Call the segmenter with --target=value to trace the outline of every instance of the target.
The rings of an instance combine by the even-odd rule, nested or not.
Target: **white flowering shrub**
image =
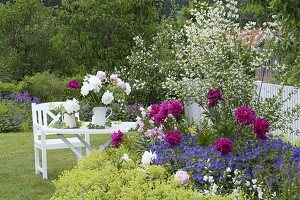
[[[168,89],[162,87],[163,83],[167,80],[167,78],[170,74],[170,72],[177,73],[170,69],[174,66],[175,59],[175,55],[172,49],[173,40],[175,32],[174,26],[166,24],[168,25],[162,25],[161,30],[152,40],[152,44],[145,44],[143,39],[141,36],[137,36],[134,38],[136,45],[133,50],[131,55],[127,58],[129,62],[129,67],[123,68],[120,73],[125,77],[129,83],[133,86],[134,90],[131,95],[132,99],[136,102],[140,102],[148,104],[164,100],[167,93]]]
[[[243,36],[241,36],[238,22],[239,14],[238,16],[237,2],[232,0],[228,0],[224,3],[221,1],[217,1],[211,7],[204,3],[199,3],[195,2],[197,9],[190,10],[192,17],[176,37],[185,39],[180,43],[176,43],[175,49],[176,55],[176,64],[183,72],[180,77],[172,76],[169,77],[164,87],[169,89],[169,94],[175,94],[183,98],[188,97],[192,98],[203,107],[207,105],[206,95],[208,90],[214,88],[220,88],[233,110],[238,105],[249,105],[253,98],[255,87],[255,72],[257,68],[266,66],[268,61],[272,59],[272,52],[269,48],[259,49],[251,46],[253,38],[248,36],[247,32],[251,32],[255,24],[250,22],[244,29]],[[269,36],[273,35],[271,29],[267,29],[264,34]],[[259,39],[261,40],[268,37],[264,36]]]

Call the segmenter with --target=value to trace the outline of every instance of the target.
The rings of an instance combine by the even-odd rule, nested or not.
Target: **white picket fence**
[[[285,86],[274,84],[266,83],[262,83],[259,81],[256,82],[257,86],[257,94],[261,93],[259,94],[263,101],[263,99],[272,97],[275,95],[279,95],[279,92],[282,87],[282,93],[281,98],[283,99],[287,99],[290,93],[293,93],[290,99],[285,102],[282,107],[282,111],[286,111],[288,107],[289,108],[292,108],[298,104],[300,103],[300,89],[290,86]],[[202,119],[203,119],[203,114],[204,110],[197,103],[190,101],[191,102],[187,102],[187,106],[185,108],[185,114],[188,119],[188,121],[196,124],[200,124]],[[298,119],[289,125],[293,131],[289,130],[285,130],[285,132],[291,141],[292,141],[300,137],[300,134],[298,134],[298,130],[300,130],[300,119]],[[282,131],[278,130],[274,130],[273,133],[278,134],[282,134]]]

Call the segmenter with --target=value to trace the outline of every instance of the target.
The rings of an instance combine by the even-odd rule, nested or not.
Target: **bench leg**
[[[48,179],[47,172],[47,159],[46,150],[44,147],[42,150],[42,167],[43,171],[42,169],[43,173],[43,179]]]
[[[34,146],[35,160],[35,172],[36,174],[40,174],[40,170],[39,172],[38,167],[40,167],[40,159],[39,161],[40,158],[39,153],[39,149],[35,147]]]

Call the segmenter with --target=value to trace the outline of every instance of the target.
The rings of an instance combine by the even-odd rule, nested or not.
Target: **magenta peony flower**
[[[166,115],[170,114],[174,116],[180,116],[183,112],[184,111],[183,108],[183,104],[180,102],[176,100],[172,100],[170,101],[163,101],[161,104],[161,111],[162,109],[164,113],[165,112]]]
[[[257,135],[255,136],[259,139],[266,139],[267,137],[267,133],[270,129],[270,125],[269,122],[262,118],[258,118],[254,120],[253,125],[253,132]]]
[[[211,108],[216,106],[216,105],[215,101],[209,101],[208,106],[209,107]]]
[[[114,132],[111,137],[112,141],[112,146],[117,148],[118,147],[119,147],[124,135],[120,130],[115,132]]]
[[[171,130],[167,132],[165,136],[165,140],[173,147],[177,145],[181,142],[182,137],[182,133],[178,130]]]
[[[154,117],[154,122],[155,120],[156,124],[160,124],[161,123],[165,120],[167,116],[166,117],[165,111],[164,113],[161,109]]]
[[[207,99],[214,101],[220,100],[224,100],[222,97],[222,93],[220,89],[210,89],[207,94]]]
[[[160,110],[160,105],[158,104],[152,104],[149,109],[148,116],[150,118],[154,117]]]
[[[169,104],[168,110],[168,114],[171,114],[175,116],[179,116],[183,113],[184,109],[183,108],[183,104],[180,102],[176,100],[172,100],[174,101],[170,101]]]
[[[68,88],[77,90],[78,89],[82,88],[81,87],[79,83],[76,79],[71,79],[73,80],[70,80],[68,84]]]
[[[232,151],[233,147],[233,142],[228,138],[225,137],[218,139],[215,144],[215,149],[220,152],[221,152],[222,155],[225,155]]]
[[[238,108],[237,108],[234,114],[235,120],[237,122],[241,124],[248,125],[252,123],[255,119],[255,113],[256,115],[255,111],[250,108],[246,107],[247,106],[243,106]]]
[[[183,171],[177,171],[174,177],[176,181],[177,180],[180,181],[183,186],[187,186],[189,181],[189,176],[187,172]]]

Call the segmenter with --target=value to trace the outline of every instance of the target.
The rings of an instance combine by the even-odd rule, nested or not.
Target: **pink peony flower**
[[[154,122],[155,120],[156,124],[160,124],[161,123],[165,120],[167,116],[166,115],[161,109],[154,117]]]
[[[124,135],[120,130],[115,132],[114,132],[111,137],[112,139],[112,146],[116,148],[119,147]]]
[[[168,114],[172,114],[174,116],[180,116],[183,112],[183,104],[180,102],[176,100],[172,100],[174,101],[169,101],[168,104],[167,108]]]
[[[75,90],[80,89],[80,87],[81,87],[79,83],[76,79],[71,79],[73,80],[70,80],[68,84],[68,88],[73,89],[77,89]]]
[[[209,101],[208,106],[209,107],[211,108],[216,106],[216,105],[215,101]]]
[[[158,104],[152,104],[150,107],[148,114],[148,117],[151,118],[155,116],[160,110],[160,105]]]
[[[220,89],[212,89],[208,91],[207,95],[207,99],[214,101],[223,100],[224,100],[222,97],[222,93]]]
[[[182,185],[187,186],[189,181],[189,176],[187,172],[183,171],[177,171],[174,177],[176,181],[177,180],[180,181]]]
[[[233,142],[228,138],[225,137],[218,139],[215,144],[215,149],[220,152],[221,152],[222,155],[225,155],[232,151],[233,147]]]
[[[255,113],[256,115],[255,111],[250,108],[246,107],[247,106],[243,106],[238,108],[237,108],[234,114],[235,120],[237,122],[241,124],[248,125],[252,123],[255,119]]]
[[[117,82],[118,79],[118,75],[116,74],[112,74],[110,77],[110,79]]]
[[[267,137],[267,133],[270,129],[270,125],[269,122],[262,118],[258,118],[254,120],[253,125],[253,132],[257,135],[255,136],[259,139],[266,139]]]
[[[173,147],[177,145],[181,142],[182,137],[182,133],[178,130],[171,130],[167,132],[165,136],[165,140]]]
[[[122,81],[122,80],[118,78],[117,80],[117,84],[121,89],[125,90],[126,88],[126,83]]]
[[[98,71],[96,76],[102,81],[104,81],[106,78],[106,73],[102,71]]]

